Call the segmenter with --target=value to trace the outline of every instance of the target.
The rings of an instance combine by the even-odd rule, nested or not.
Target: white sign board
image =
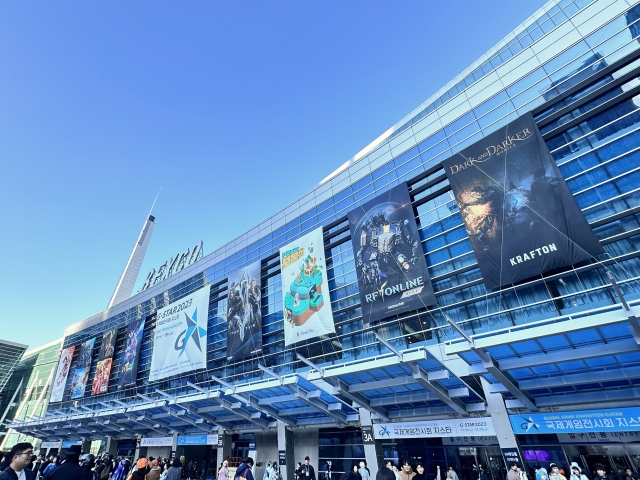
[[[41,443],[40,448],[44,449],[53,448],[60,448],[61,442],[62,441],[46,441]]]
[[[149,438],[142,438],[140,444],[141,447],[171,446],[173,446],[173,437],[151,437]]]
[[[209,303],[210,284],[157,311],[155,334],[149,380],[154,381],[187,372],[206,367],[207,345],[207,323]]]
[[[383,423],[373,425],[374,435],[376,439],[400,438],[428,438],[462,436],[494,436],[495,434],[493,423],[490,417],[484,417],[480,418],[454,419],[399,423]]]

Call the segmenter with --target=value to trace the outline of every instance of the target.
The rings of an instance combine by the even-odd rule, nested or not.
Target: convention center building
[[[456,468],[459,478],[474,480],[481,465],[491,480],[502,480],[511,462],[531,470],[556,464],[569,476],[573,461],[591,478],[600,466],[615,480],[625,480],[625,469],[640,470],[640,69],[640,5],[633,0],[552,0],[443,88],[302,197],[226,245],[183,268],[165,267],[174,275],[149,276],[141,291],[66,329],[53,376],[46,411],[9,423],[15,437],[36,439],[42,452],[60,452],[77,442],[88,452],[92,442],[101,442],[99,451],[117,455],[179,456],[204,466],[212,479],[221,460],[253,456],[258,479],[268,461],[279,461],[285,480],[293,480],[293,468],[307,456],[322,480],[334,479],[364,460],[372,473],[389,462],[423,464],[430,479],[438,466]]]

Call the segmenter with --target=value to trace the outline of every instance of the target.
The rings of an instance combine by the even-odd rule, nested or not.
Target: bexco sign
[[[187,248],[184,252],[175,255],[158,267],[158,270],[154,269],[150,270],[147,275],[142,287],[140,291],[143,291],[180,271],[199,260],[203,257],[203,242],[201,241],[191,249]]]

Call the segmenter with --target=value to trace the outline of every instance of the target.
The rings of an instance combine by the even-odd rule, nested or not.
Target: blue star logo
[[[526,424],[523,423],[521,426],[526,432],[529,432],[532,428],[538,431],[540,425],[535,422],[531,416],[529,418],[523,417],[521,417],[525,420]]]
[[[185,352],[187,345],[190,339],[194,339],[193,340],[199,350],[202,351],[200,340],[201,338],[206,337],[207,331],[203,328],[198,326],[197,321],[197,309],[196,307],[191,319],[185,311],[185,316],[187,324],[187,328],[184,343],[180,352],[178,358]]]

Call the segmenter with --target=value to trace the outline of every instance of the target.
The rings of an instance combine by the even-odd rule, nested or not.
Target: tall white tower
[[[130,297],[136,282],[148,245],[150,241],[155,224],[155,216],[149,215],[142,229],[128,261],[107,308],[111,307],[122,302]]]

